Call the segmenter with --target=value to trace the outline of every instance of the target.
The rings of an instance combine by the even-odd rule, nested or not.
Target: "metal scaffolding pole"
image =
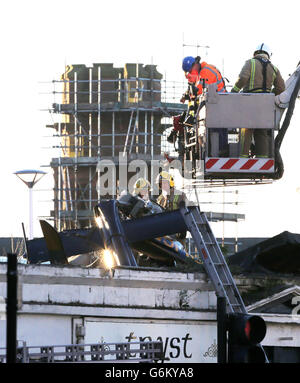
[[[136,67],[136,80],[137,98],[137,106],[136,115],[135,134],[136,134],[135,139],[136,144],[135,149],[136,154],[140,153],[139,152],[139,102],[140,98],[139,83],[139,65],[137,62]]]
[[[235,252],[238,252],[238,219],[236,222],[236,230],[235,245]],[[235,192],[236,194],[236,206],[238,206],[238,192],[237,188]]]
[[[150,150],[151,156],[151,164],[153,163],[154,157],[154,139],[153,132],[154,134],[153,117],[153,112],[151,112],[151,119],[150,123],[151,135],[151,146]],[[151,182],[154,186],[154,181],[153,166],[151,166]]]
[[[58,214],[57,216],[58,218],[56,223],[58,231],[62,230],[61,229],[61,212],[62,208],[61,201],[61,153],[62,149],[60,147],[59,154],[58,162],[57,175],[57,181],[58,183],[57,194],[56,194],[58,199],[57,204]],[[58,125],[59,133],[61,136],[61,123],[60,121]]]
[[[121,101],[121,96],[122,88],[122,84],[121,73],[119,73],[118,89],[118,99],[117,97],[119,104]]]
[[[78,131],[77,112],[78,104],[77,93],[77,72],[75,72],[74,75],[74,112],[75,110],[74,117],[74,147],[75,155],[74,176],[74,192],[75,214],[75,226],[77,229],[78,225],[78,173],[77,175],[78,169]]]
[[[151,161],[155,160],[154,159],[154,119],[153,112],[151,112]]]
[[[67,181],[67,185],[69,193],[70,209],[71,212],[73,212],[73,205],[72,194],[70,178],[69,173],[69,168],[70,167],[66,166]],[[72,226],[70,220],[69,221],[70,227]]]
[[[112,115],[112,159],[114,159],[115,155],[115,112],[113,112]]]
[[[148,114],[149,113],[145,112],[145,121],[144,126],[145,124],[145,129],[144,134],[145,132],[144,141],[144,145],[145,143],[144,150],[144,154],[147,154],[147,146],[148,136],[147,138],[148,132]]]
[[[98,139],[98,143],[97,154],[98,162],[100,162],[101,156],[101,129],[101,68],[102,67],[98,66],[98,114],[98,133],[97,131]],[[98,203],[100,203],[101,196],[100,187],[100,170],[98,165],[97,170],[97,195]]]
[[[92,157],[92,115],[93,114],[89,113],[89,125],[88,148],[88,153],[89,157]],[[89,167],[89,209],[91,212],[92,208],[92,169],[90,165]],[[92,91],[93,91],[92,87],[93,83],[92,74],[92,68],[89,68],[89,103],[92,104]],[[91,225],[91,220],[89,220],[89,224]]]
[[[113,112],[112,115],[112,159],[114,162],[115,152],[115,112]],[[112,195],[113,199],[115,197],[116,189],[116,180],[117,176],[116,173],[116,169],[114,169],[113,172],[113,181],[112,179],[113,185]]]
[[[62,202],[62,206],[66,211],[70,210],[68,208],[68,202],[67,189],[66,182],[65,171],[63,166],[61,166],[60,169],[60,176],[62,180],[62,194],[63,198]],[[66,219],[64,219],[64,224],[66,224]]]

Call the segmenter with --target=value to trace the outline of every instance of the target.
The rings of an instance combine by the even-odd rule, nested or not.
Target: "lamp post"
[[[23,170],[13,173],[26,184],[29,190],[29,240],[33,239],[33,206],[32,191],[33,187],[46,173],[46,172],[38,170]]]

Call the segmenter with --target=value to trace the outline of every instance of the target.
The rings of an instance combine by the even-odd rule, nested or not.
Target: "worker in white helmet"
[[[277,67],[271,63],[270,59],[272,55],[271,49],[264,43],[260,43],[255,49],[252,58],[246,61],[239,75],[239,77],[232,89],[231,92],[236,93],[241,91],[244,93],[275,93],[276,96],[285,90],[285,83]],[[257,156],[255,157],[265,158],[269,157],[269,149],[268,130],[264,129],[241,129],[241,157]],[[250,151],[252,136],[254,136],[255,146],[253,152]]]

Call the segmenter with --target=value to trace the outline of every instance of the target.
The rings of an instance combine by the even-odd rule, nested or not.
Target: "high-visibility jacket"
[[[202,64],[194,65],[190,72],[186,74],[186,78],[187,78],[189,83],[197,86],[198,90],[198,95],[202,94],[203,90],[202,81],[204,80],[206,85],[207,84],[217,83],[217,92],[226,92],[225,83],[223,78],[219,70],[214,66],[205,62],[200,63]]]
[[[171,188],[170,193],[170,195],[166,196],[162,194],[159,195],[156,201],[159,205],[168,211],[171,211],[179,209],[179,206],[180,202],[186,200],[187,197],[186,197],[185,193],[177,194],[181,192],[175,190],[174,188]],[[184,232],[176,234],[176,239],[179,240],[184,246],[184,242],[182,242],[186,236],[186,231],[184,231]]]
[[[251,59],[246,61],[240,73],[237,81],[231,91],[232,93],[240,92],[241,90],[245,93],[256,93],[260,92],[267,93],[274,92],[276,96],[281,93],[285,90],[285,84],[283,79],[278,68],[273,65],[268,58],[266,54],[261,53],[256,55]]]
[[[175,195],[175,190],[172,188],[170,192],[170,195],[166,196],[164,194],[160,194],[157,198],[156,202],[165,209],[169,211],[175,210],[179,208],[179,203],[184,200],[185,200],[186,196],[183,192],[176,192],[176,194]]]

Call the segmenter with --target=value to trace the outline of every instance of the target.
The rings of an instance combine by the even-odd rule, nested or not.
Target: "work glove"
[[[198,88],[193,84],[189,84],[190,93],[192,98],[198,97],[197,96],[198,92]]]
[[[176,138],[176,134],[175,130],[172,130],[170,134],[167,138],[167,140],[169,143],[173,143],[174,142]]]
[[[183,94],[180,100],[181,103],[185,103],[185,101],[190,99],[188,92],[187,92]]]

